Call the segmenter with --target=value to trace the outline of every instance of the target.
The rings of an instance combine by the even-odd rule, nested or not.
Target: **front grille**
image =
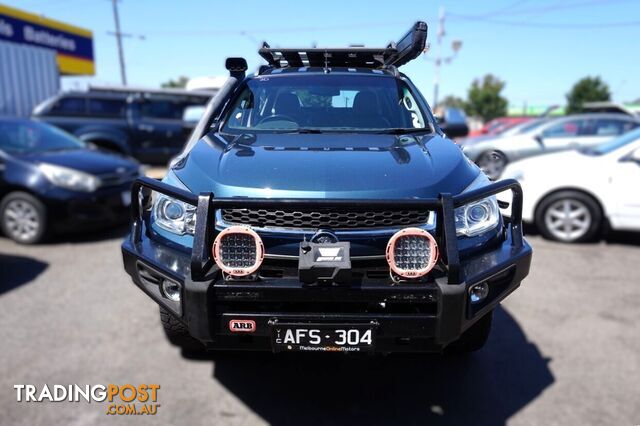
[[[329,228],[333,230],[367,228],[380,228],[400,226],[418,226],[427,223],[429,218],[429,211],[401,210],[365,211],[338,212],[332,211],[295,211],[275,210],[223,209],[222,214],[223,221],[229,224],[241,224],[259,228],[274,227],[280,228],[309,229]]]

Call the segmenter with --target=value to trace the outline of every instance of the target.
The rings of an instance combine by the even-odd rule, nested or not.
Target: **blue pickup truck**
[[[425,47],[427,24],[419,21],[401,40],[383,48],[272,48],[265,44],[258,53],[267,61],[254,75],[246,76],[247,62],[242,58],[228,58],[226,64],[231,76],[216,97],[210,101],[185,148],[161,182],[146,178],[137,179],[132,188],[132,229],[122,246],[125,269],[135,284],[160,306],[160,317],[169,340],[187,351],[216,350],[247,350],[327,352],[468,352],[482,348],[490,332],[493,309],[527,277],[533,252],[522,234],[522,194],[517,181],[491,182],[440,129],[426,101],[398,67],[419,56]],[[506,190],[514,193],[510,204],[498,201],[495,195]]]
[[[184,142],[193,129],[193,123],[183,120],[185,110],[192,106],[205,105],[212,93],[175,90],[139,91],[129,89],[103,89],[62,93],[43,102],[35,108],[32,115],[34,119],[46,122],[67,131],[85,142],[107,150],[132,156],[143,163],[160,164],[166,163],[183,148]]]

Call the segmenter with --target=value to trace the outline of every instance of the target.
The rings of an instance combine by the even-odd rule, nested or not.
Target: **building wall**
[[[0,116],[5,115],[23,117],[28,117],[36,105],[49,97],[58,93],[60,89],[60,80],[55,50],[0,41]]]

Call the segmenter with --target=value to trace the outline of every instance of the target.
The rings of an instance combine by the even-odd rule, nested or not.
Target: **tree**
[[[439,102],[439,106],[444,107],[456,108],[465,110],[466,109],[466,105],[465,101],[461,98],[453,95],[449,95],[445,97]]]
[[[490,74],[486,74],[482,79],[475,79],[468,91],[468,97],[465,110],[468,115],[479,117],[485,122],[507,114],[508,100],[501,95],[501,92],[505,86],[505,82]]]
[[[610,101],[611,97],[609,87],[599,76],[595,77],[588,76],[575,83],[570,92],[566,95],[567,101],[567,113],[574,113],[582,111],[584,102]]]
[[[185,88],[187,83],[189,80],[189,78],[185,76],[181,76],[176,80],[171,79],[166,82],[162,83],[161,86],[163,88]]]

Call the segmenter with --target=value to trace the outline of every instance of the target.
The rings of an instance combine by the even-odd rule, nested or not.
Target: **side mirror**
[[[544,140],[542,136],[543,135],[538,134],[534,136],[535,141],[541,146],[544,146]]]
[[[468,136],[469,132],[468,126],[464,123],[458,124],[459,123],[453,124],[445,124],[440,126],[444,133],[450,138],[462,138]]]
[[[443,109],[438,125],[446,135],[451,138],[459,138],[468,136],[469,130],[464,113],[462,110],[455,108],[448,107]]]
[[[634,162],[640,164],[640,148],[637,148],[632,152],[625,158],[626,160]]]

